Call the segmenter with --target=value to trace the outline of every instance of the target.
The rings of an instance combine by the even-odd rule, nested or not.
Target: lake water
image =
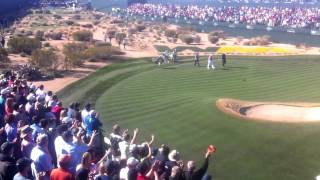
[[[310,46],[320,46],[320,36],[311,35],[310,30],[302,29],[295,29],[296,33],[291,33],[287,32],[287,29],[283,28],[275,28],[271,31],[267,31],[265,26],[254,26],[254,29],[247,29],[245,25],[234,25],[237,27],[229,27],[229,24],[225,23],[219,23],[215,25],[213,22],[204,22],[203,26],[198,24],[200,23],[195,21],[187,23],[186,21],[182,20],[178,22],[173,19],[169,19],[168,22],[182,26],[186,27],[190,26],[200,32],[208,32],[216,30],[222,30],[228,35],[234,37],[243,36],[241,37],[247,38],[265,35],[271,36],[272,41],[282,43],[288,43],[297,45],[300,44],[304,44]],[[111,8],[114,7],[126,8],[128,2],[124,0],[92,0],[92,4],[94,8],[100,11],[106,12],[110,12]],[[151,21],[151,18],[143,17],[131,17],[134,18],[143,19]],[[160,18],[152,20],[155,22],[161,23],[162,21]],[[290,4],[286,6],[294,6],[294,4]],[[310,6],[306,4],[302,6]]]

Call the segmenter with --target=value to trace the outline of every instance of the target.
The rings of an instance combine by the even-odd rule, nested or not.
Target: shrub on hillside
[[[72,34],[74,40],[79,41],[91,41],[93,37],[93,36],[92,32],[84,30],[82,30],[80,31],[74,32],[73,35]]]
[[[103,47],[94,47],[90,48],[85,51],[85,57],[89,58],[91,60],[103,59],[107,59],[114,55],[121,55],[124,53],[118,48],[117,48],[110,46],[105,46]]]
[[[100,47],[111,46],[111,44],[107,42],[100,41],[96,41],[98,42],[95,42],[95,47]]]
[[[88,28],[93,28],[93,25],[91,24],[84,24],[80,26],[83,26],[81,27]]]
[[[214,31],[210,32],[208,36],[215,36],[219,38],[223,38],[221,39],[225,38],[225,34],[224,31]]]
[[[51,14],[51,11],[49,10],[43,10],[43,14]]]
[[[210,36],[209,34],[208,38],[209,42],[213,43],[211,44],[215,44],[219,41],[219,37],[217,36]]]
[[[126,23],[122,20],[118,19],[115,19],[110,22],[112,24],[121,24]]]
[[[41,48],[41,44],[40,40],[36,39],[37,38],[19,37],[14,37],[8,41],[8,46],[11,52],[16,53],[25,53],[29,55],[31,55],[32,51],[36,50],[37,49]]]
[[[36,30],[35,37],[35,38],[41,41],[45,40],[44,39],[44,32],[39,30],[37,32]]]
[[[64,24],[70,25],[68,26],[73,25],[76,23],[74,21],[68,20],[64,22],[66,23]]]
[[[33,52],[30,59],[29,58],[29,63],[34,66],[41,69],[49,71],[54,71],[57,69],[58,65],[58,58],[54,51],[51,49],[47,50],[43,49],[38,49],[34,51]]]
[[[112,29],[108,29],[106,33],[106,35],[110,42],[111,44],[111,41],[114,37],[115,39],[116,31],[117,30]]]
[[[64,62],[64,68],[67,70],[73,67],[79,66],[83,64],[84,60],[85,59],[86,59],[84,52],[87,48],[84,43],[68,43],[70,44],[65,44],[63,48],[63,53],[65,57]]]
[[[96,20],[100,20],[103,16],[102,14],[93,14],[93,15]]]
[[[3,48],[0,47],[0,62],[8,62],[9,60],[8,56],[8,52]]]
[[[46,33],[45,37],[53,40],[61,40],[62,38],[62,34],[63,36],[62,32],[49,32],[47,33]]]
[[[45,42],[43,45],[43,47],[50,47],[50,43],[49,42]]]
[[[177,31],[176,30],[168,29],[165,31],[165,36],[168,37],[173,38],[177,38],[178,36]]]
[[[94,20],[93,25],[97,25],[100,24],[100,21],[95,21]]]
[[[76,15],[75,15],[71,18],[75,20],[80,20],[81,18],[82,17],[78,14]]]
[[[129,28],[128,30],[128,34],[131,35],[136,34],[138,30],[135,28]]]
[[[55,14],[52,16],[56,19],[62,19],[62,16],[60,15]]]
[[[24,35],[27,36],[32,36],[33,34],[33,32],[29,30],[30,31],[26,31]]]
[[[189,44],[193,43],[193,37],[191,35],[187,34],[181,34],[180,36],[179,34],[179,39],[183,42],[187,44]]]
[[[142,24],[138,24],[140,25],[136,25],[136,27],[137,31],[141,32],[146,29],[146,26]]]
[[[193,42],[196,43],[200,43],[201,41],[201,37],[197,35],[193,36]]]
[[[124,33],[118,32],[120,33],[116,33],[115,36],[115,37],[119,45],[120,47],[120,45],[126,37],[127,35]]]

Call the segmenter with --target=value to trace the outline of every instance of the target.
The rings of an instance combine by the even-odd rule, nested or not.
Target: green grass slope
[[[90,101],[96,101],[96,109],[101,113],[105,128],[108,133],[114,123],[119,123],[122,127],[131,129],[138,127],[142,130],[138,139],[142,141],[148,139],[151,133],[156,135],[156,144],[168,143],[172,148],[180,150],[183,160],[196,159],[199,166],[202,161],[207,144],[215,144],[218,149],[209,168],[209,173],[213,175],[215,179],[226,180],[238,179],[249,180],[277,180],[292,179],[297,180],[312,179],[320,173],[320,144],[317,140],[320,136],[320,123],[305,124],[307,123],[295,124],[261,122],[241,120],[225,115],[215,107],[215,100],[224,97],[260,101],[287,101],[320,102],[320,81],[319,77],[320,67],[319,57],[313,56],[296,56],[294,57],[231,57],[228,63],[228,68],[224,69],[220,67],[220,62],[216,63],[218,67],[215,71],[209,71],[205,68],[206,60],[201,61],[202,67],[193,67],[192,62],[186,62],[176,65],[158,67],[145,61],[137,61],[115,64],[100,70],[84,79],[69,86],[59,93],[66,102],[77,101],[85,102]]]

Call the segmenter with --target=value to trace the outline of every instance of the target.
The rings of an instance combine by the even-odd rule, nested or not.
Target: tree
[[[219,37],[217,36],[212,36],[208,35],[208,38],[209,42],[212,42],[210,43],[215,44],[219,41]]]
[[[49,32],[44,36],[47,38],[54,40],[61,40],[63,35],[62,32]]]
[[[219,38],[223,38],[221,39],[225,38],[225,34],[224,31],[214,31],[210,32],[208,36],[217,36]]]
[[[193,37],[191,35],[187,34],[181,34],[180,36],[179,34],[179,39],[183,42],[187,44],[189,44],[193,43]]]
[[[30,55],[31,55],[32,51],[36,50],[37,49],[41,48],[41,44],[40,40],[35,38],[21,37],[14,37],[8,41],[8,46],[10,50],[14,53],[24,53]]]
[[[138,24],[140,25],[136,25],[136,29],[140,32],[141,32],[146,29],[146,26],[142,24]]]
[[[29,63],[33,65],[38,68],[48,71],[54,71],[57,69],[58,65],[58,57],[55,52],[51,49],[48,50],[44,49],[38,49],[34,51],[33,52],[30,59],[29,58]]]
[[[165,32],[165,36],[171,38],[177,38],[178,36],[177,32],[176,31],[176,30],[171,29],[167,29]]]
[[[109,46],[101,46],[99,47],[92,47],[86,50],[85,52],[85,56],[89,59],[93,60],[102,59],[107,59],[114,55],[120,55],[124,54],[120,49],[115,47]]]
[[[9,61],[8,54],[8,53],[4,48],[0,47],[0,62],[8,62]]]
[[[74,35],[72,35],[74,40],[79,41],[91,41],[93,37],[93,35],[91,31],[83,30],[79,31],[77,31],[72,34]]]
[[[193,42],[196,43],[200,43],[201,41],[201,37],[197,35],[196,34],[193,38]]]
[[[106,33],[106,36],[109,40],[111,44],[112,39],[115,38],[116,31],[114,30],[108,30]]]
[[[41,41],[45,40],[44,39],[44,32],[39,30],[37,32],[36,30],[35,37],[35,38]]]
[[[119,47],[125,38],[126,38],[126,34],[121,32],[118,33],[117,34],[116,32],[115,37],[119,45]]]
[[[65,44],[63,48],[63,53],[65,57],[64,62],[64,68],[67,70],[73,67],[79,66],[83,64],[83,60],[86,59],[85,53],[84,53],[87,48],[83,43],[68,43],[70,44]]]

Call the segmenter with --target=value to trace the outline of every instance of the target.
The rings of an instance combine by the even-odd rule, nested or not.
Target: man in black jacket
[[[209,163],[209,161],[211,154],[215,152],[215,148],[212,148],[214,149],[210,151],[208,150],[205,156],[205,160],[203,164],[199,169],[195,170],[196,169],[195,162],[193,161],[189,161],[187,164],[187,171],[184,172],[185,180],[201,180],[205,175],[207,171]]]
[[[8,180],[13,179],[14,176],[17,172],[16,166],[16,162],[12,157],[14,150],[14,146],[12,143],[6,142],[1,145],[0,162],[0,180]]]
[[[226,54],[223,53],[222,56],[222,65],[224,68],[227,62],[226,58]]]

